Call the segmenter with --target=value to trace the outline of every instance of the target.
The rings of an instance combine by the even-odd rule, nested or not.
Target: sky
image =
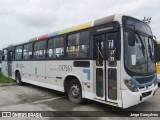
[[[89,21],[111,15],[116,14],[123,14],[131,16],[143,20],[144,16],[148,17],[152,17],[150,26],[151,26],[154,35],[156,36],[157,40],[160,40],[160,14],[159,10],[160,8],[160,4],[159,0],[0,0],[0,49],[12,44],[25,41],[37,36],[56,31],[76,25]]]

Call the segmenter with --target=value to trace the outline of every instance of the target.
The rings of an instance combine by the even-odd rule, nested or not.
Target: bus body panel
[[[21,77],[25,79],[29,79],[39,82],[45,81],[45,61],[22,61],[21,66],[22,66],[21,69],[22,69],[21,73]]]
[[[8,76],[8,66],[7,68],[8,64],[7,66],[8,62],[7,61],[3,61],[2,64],[2,71],[3,75]]]
[[[12,63],[13,67],[12,71],[13,75],[17,72],[15,71],[19,71],[21,76],[22,81],[25,82],[40,86],[56,90],[64,92],[64,81],[67,76],[75,76],[80,81],[82,88],[82,94],[84,98],[93,99],[94,99],[93,94],[93,83],[92,81],[93,77],[92,71],[93,67],[93,62],[92,60],[88,61],[90,62],[90,66],[89,68],[83,67],[74,67],[73,65],[73,61],[68,60],[66,61],[60,61],[52,60],[46,61],[42,60],[44,61],[16,61]],[[84,71],[88,69],[88,73]],[[15,79],[14,77],[13,79]]]
[[[153,87],[152,88],[147,90],[144,92],[143,91],[139,92],[132,92],[129,90],[122,90],[123,105],[123,108],[127,108],[140,103],[152,97],[155,93],[158,87],[158,85],[157,85]],[[147,96],[142,98],[142,101],[141,98],[142,94],[149,93],[147,92],[151,93]]]

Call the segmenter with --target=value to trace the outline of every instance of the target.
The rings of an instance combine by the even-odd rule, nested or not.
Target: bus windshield
[[[155,62],[154,47],[153,40],[151,38],[152,33],[151,32],[150,28],[142,22],[140,21],[139,20],[137,24],[136,23],[134,20],[136,19],[133,19],[134,22],[131,23],[135,23],[135,25],[134,24],[133,24],[135,32],[136,32],[135,37],[135,44],[134,46],[130,46],[128,43],[129,39],[128,40],[129,31],[125,30],[125,27],[124,29],[124,33],[125,51],[125,68],[131,72],[131,73],[135,73],[136,76],[136,73],[143,75],[143,74],[147,74],[155,72]],[[138,23],[139,25],[139,29],[137,28],[138,26],[136,26]],[[144,31],[143,30],[142,32],[143,28],[147,28]],[[134,64],[133,62],[133,58],[135,59]],[[142,29],[140,26],[143,26]],[[142,25],[140,25],[141,22]],[[131,21],[131,19],[129,20]]]

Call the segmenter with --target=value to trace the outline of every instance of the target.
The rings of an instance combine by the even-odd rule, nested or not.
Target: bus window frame
[[[88,45],[89,47],[88,49],[89,49],[88,54],[90,55],[88,57],[68,57],[67,54],[65,54],[65,57],[66,59],[71,59],[72,60],[72,59],[81,60],[81,59],[84,59],[87,60],[86,58],[93,58],[90,56],[91,52],[92,52],[92,54],[94,53],[92,51],[94,50],[91,51],[91,49],[90,46],[91,46],[90,41],[91,41],[91,33],[90,33],[90,29],[84,29],[84,30],[76,31],[76,32],[72,32],[66,35],[65,52],[66,53],[67,47],[71,47],[72,46]],[[78,34],[78,33],[82,33],[82,32],[89,32],[89,39],[87,44],[85,43],[85,44],[76,44],[76,45],[70,45],[69,46],[67,45],[68,44],[68,39],[70,35]],[[79,53],[80,53],[80,52]],[[92,55],[93,56],[93,55]]]
[[[13,47],[14,50],[12,51],[14,52],[13,57],[14,55],[13,60],[16,61],[22,61],[24,59],[22,57],[24,56],[22,55],[21,54],[21,59],[15,59],[15,57],[16,47],[22,46],[22,53],[23,55],[23,44],[20,44],[16,46]]]
[[[41,40],[37,40],[31,41],[21,44],[20,44],[13,46],[14,48],[14,59],[12,60],[17,61],[36,61],[53,60],[95,60],[95,52],[94,48],[95,50],[94,36],[98,34],[100,34],[100,33],[98,33],[92,32],[98,29],[103,27],[104,26],[109,26],[107,27],[111,26],[116,27],[112,30],[102,32],[101,34],[103,33],[118,32],[119,34],[119,38],[120,36],[119,40],[121,40],[121,30],[119,26],[120,24],[119,22],[115,21],[113,22],[101,25],[95,26],[88,28],[80,30],[67,33],[66,33],[59,35],[47,38]],[[89,44],[88,42],[89,48],[89,57],[81,58],[70,58],[66,57],[67,37],[72,34],[80,33],[81,32],[85,32],[83,31],[88,31],[89,33]],[[65,44],[64,47],[64,57],[62,58],[49,58],[47,53],[48,47],[48,40],[55,38],[57,37],[64,37]],[[36,42],[43,41],[43,40],[46,41],[45,56],[45,58],[43,59],[35,59],[34,56],[34,45]],[[24,45],[29,44],[32,43],[32,58],[30,59],[23,59],[23,49]],[[21,46],[22,44],[22,59],[20,60],[15,60],[15,49],[17,46]],[[120,46],[118,51],[117,51],[118,56],[117,60],[120,60],[121,56],[121,52],[120,54],[121,48],[121,41],[119,42],[119,46]],[[8,48],[3,48],[6,49]]]
[[[8,48],[6,48],[3,49],[2,57],[2,61],[9,61],[8,60]],[[7,51],[7,59],[6,60],[3,58],[5,58],[4,54],[4,50],[6,49]]]
[[[60,35],[55,36],[53,37],[47,38],[47,47],[46,52],[48,49],[48,43],[49,39],[53,39],[59,37],[64,37],[64,45],[65,43],[64,48],[64,57],[62,58],[48,58],[48,53],[46,56],[46,60],[93,60],[93,42],[90,42],[94,40],[93,39],[91,33],[91,29],[94,27],[92,27],[90,28],[85,29],[72,32],[67,33]],[[72,34],[75,34],[81,32],[85,32],[83,31],[88,31],[89,33],[89,45],[88,43],[89,47],[89,57],[81,58],[70,58],[66,57],[66,50],[67,44],[66,46],[67,42],[67,37]]]
[[[22,61],[31,61],[33,58],[33,50],[34,42],[27,42],[29,43],[25,43],[23,44],[22,53]],[[28,44],[32,44],[32,54],[30,59],[24,59],[24,54],[23,56],[24,52],[23,49],[24,51],[24,46]]]
[[[33,42],[33,46],[31,47],[33,47],[32,52],[33,58],[32,56],[33,60],[37,61],[42,60],[46,60],[47,51],[46,53],[47,49],[46,48],[48,47],[47,44],[47,40],[49,39],[45,39],[41,40],[38,40]],[[45,49],[39,49],[40,50],[45,50],[45,57],[41,59],[36,59],[34,56],[34,51],[35,53],[34,47],[35,43],[41,42],[44,41],[45,41],[45,45]]]
[[[65,58],[66,53],[65,55],[66,40],[66,36],[62,35],[57,36],[51,37],[47,39],[47,43],[45,44],[47,44],[46,51],[46,59],[49,60],[62,60],[60,59],[64,60]],[[63,56],[65,56],[63,58],[59,57],[60,58],[53,57],[49,57],[48,54],[49,56],[48,52],[49,48],[48,46],[48,42],[52,39],[54,40],[55,38],[59,38],[62,37],[64,38],[64,44],[63,49],[64,47],[64,52]],[[55,48],[54,47],[54,49],[55,49]]]

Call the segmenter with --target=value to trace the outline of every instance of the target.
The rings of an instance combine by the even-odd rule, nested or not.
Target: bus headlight
[[[138,92],[138,88],[129,80],[124,80],[125,85],[126,85],[129,89],[130,90],[133,92]]]

